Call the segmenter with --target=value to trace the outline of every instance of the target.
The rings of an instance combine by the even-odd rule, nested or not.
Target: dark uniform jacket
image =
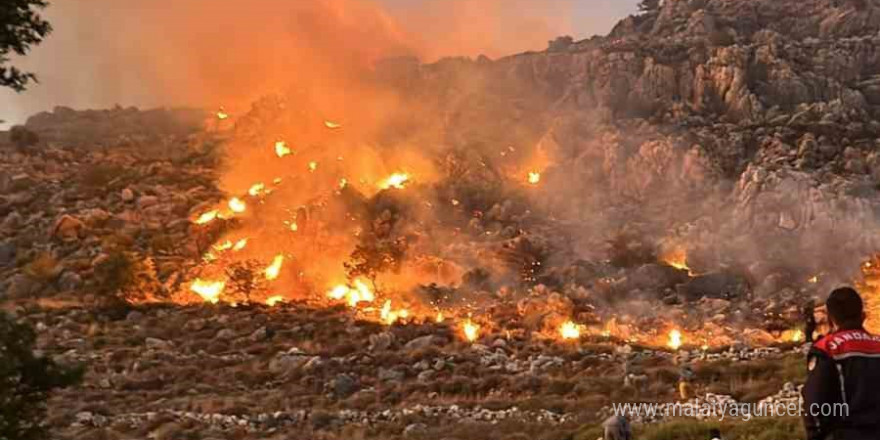
[[[880,440],[880,337],[872,335],[864,330],[843,330],[827,335],[814,344],[808,356],[808,378],[803,390],[804,404],[803,411],[808,440]]]

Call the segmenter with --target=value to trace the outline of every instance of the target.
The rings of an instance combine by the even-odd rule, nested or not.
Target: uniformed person
[[[865,315],[862,298],[854,289],[846,287],[834,290],[827,299],[826,306],[831,332],[814,343],[808,355],[808,378],[803,390],[803,411],[808,440],[880,440],[880,337],[868,333],[864,328]]]

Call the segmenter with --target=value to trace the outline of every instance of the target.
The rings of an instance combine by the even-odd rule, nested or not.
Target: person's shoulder
[[[864,330],[845,330],[832,333],[823,337],[813,345],[813,351],[836,359],[840,359],[855,356],[859,356],[880,357],[880,336],[874,335]]]

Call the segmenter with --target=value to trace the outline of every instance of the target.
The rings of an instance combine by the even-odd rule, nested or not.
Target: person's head
[[[833,290],[826,301],[826,307],[829,319],[834,327],[839,330],[845,330],[862,328],[865,318],[864,308],[862,299],[858,292],[852,288],[848,287],[844,287]]]

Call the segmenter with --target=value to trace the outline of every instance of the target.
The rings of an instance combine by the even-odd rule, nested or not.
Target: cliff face
[[[695,247],[712,241],[765,243],[760,237],[782,238],[791,253],[791,237],[810,252],[820,253],[832,243],[862,257],[879,246],[871,231],[880,208],[876,191],[880,173],[880,1],[780,0],[666,0],[659,10],[622,20],[608,36],[573,43],[557,40],[547,52],[522,54],[495,61],[446,60],[428,66],[407,65],[406,83],[396,82],[406,94],[431,101],[432,110],[443,116],[443,130],[451,144],[468,139],[463,147],[481,149],[483,144],[519,146],[547,150],[554,160],[554,176],[566,188],[550,203],[570,216],[583,218],[583,205],[602,212],[602,223],[629,222],[662,231],[686,225]],[[725,245],[715,243],[715,253],[724,253]]]

